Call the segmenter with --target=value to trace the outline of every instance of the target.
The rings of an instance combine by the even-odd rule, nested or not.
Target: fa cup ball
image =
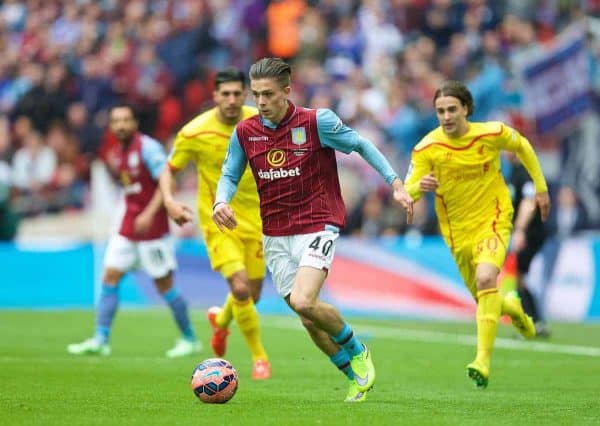
[[[238,386],[238,373],[230,362],[226,360],[218,358],[211,358],[203,361],[195,367],[192,374],[191,383],[191,387],[194,393],[202,402],[209,403],[225,403],[231,399],[236,393]]]

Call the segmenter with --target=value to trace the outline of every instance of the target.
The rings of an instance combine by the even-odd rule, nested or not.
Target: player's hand
[[[176,201],[172,201],[164,204],[170,218],[176,223],[180,226],[184,225],[185,223],[192,222],[194,217],[193,212],[189,207],[183,204]]]
[[[421,192],[435,192],[439,185],[439,183],[432,172],[430,172],[430,173],[422,177],[419,183],[419,188]]]
[[[412,198],[406,191],[401,181],[398,178],[393,184],[393,196],[394,200],[398,202],[406,209],[407,217],[407,224],[412,224],[413,220],[413,206],[414,202]]]
[[[153,216],[145,212],[141,212],[134,220],[134,232],[138,235],[142,235],[146,234],[149,230],[152,224]]]
[[[542,221],[545,222],[549,215],[551,204],[549,195],[547,191],[545,192],[536,193],[535,198],[535,202],[540,211]]]
[[[226,203],[222,202],[217,204],[214,208],[213,213],[213,219],[220,231],[223,232],[225,227],[232,230],[237,226],[237,222],[235,218],[234,213],[230,206]]]

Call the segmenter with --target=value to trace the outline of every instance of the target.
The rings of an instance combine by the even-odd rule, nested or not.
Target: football
[[[238,373],[229,361],[218,358],[211,358],[203,361],[194,368],[191,380],[191,387],[194,393],[202,402],[209,403],[227,403],[235,394],[238,387]]]

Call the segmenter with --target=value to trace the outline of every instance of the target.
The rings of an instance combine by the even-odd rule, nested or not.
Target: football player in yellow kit
[[[512,228],[513,208],[509,191],[500,171],[500,154],[502,150],[515,152],[531,177],[536,189],[535,201],[543,220],[547,219],[550,207],[547,185],[538,160],[528,140],[513,129],[500,122],[477,123],[468,121],[474,107],[472,95],[463,83],[448,80],[436,91],[433,102],[440,126],[429,133],[414,148],[405,185],[410,195],[416,200],[425,192],[435,192],[435,208],[443,238],[450,249],[464,281],[477,303],[477,354],[475,360],[467,366],[467,374],[479,388],[485,388],[488,383],[491,356],[499,317],[504,314],[510,315],[513,324],[524,337],[535,337],[535,328],[532,319],[524,313],[519,299],[512,292],[504,297],[497,290],[496,279],[505,259]]]
[[[235,319],[252,355],[253,362],[252,379],[268,379],[271,375],[270,362],[261,341],[259,319],[255,306],[259,298],[265,273],[265,264],[262,251],[262,224],[259,211],[259,200],[255,180],[248,168],[240,181],[239,190],[232,202],[238,213],[238,226],[234,231],[220,232],[212,219],[212,209],[215,199],[216,186],[221,173],[221,167],[227,152],[230,136],[239,121],[257,114],[257,109],[244,105],[246,97],[246,83],[244,74],[236,69],[229,68],[218,72],[215,77],[213,97],[215,107],[199,115],[186,124],[177,135],[166,167],[160,179],[160,186],[163,193],[165,206],[170,217],[179,225],[191,221],[193,217],[191,209],[175,199],[173,194],[175,185],[174,173],[184,168],[191,160],[195,163],[198,175],[198,209],[200,226],[207,248],[212,268],[221,273],[228,283],[230,290],[223,307],[211,307],[208,312],[208,318],[213,330],[211,345],[216,356],[224,356],[226,349],[226,339],[229,332],[228,327],[232,319]]]

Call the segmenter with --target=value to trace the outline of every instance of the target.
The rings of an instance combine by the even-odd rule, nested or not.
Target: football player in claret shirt
[[[133,107],[126,104],[117,104],[110,109],[110,129],[119,141],[120,147],[118,154],[118,172],[125,196],[125,212],[118,233],[110,239],[105,253],[103,283],[96,314],[96,331],[93,337],[82,342],[68,345],[68,352],[74,355],[95,354],[106,356],[110,354],[109,338],[113,320],[118,308],[118,285],[125,273],[132,269],[139,263],[152,278],[159,292],[171,310],[177,325],[183,336],[166,355],[171,358],[195,354],[201,352],[201,344],[197,339],[189,319],[187,305],[182,295],[173,283],[173,272],[176,268],[176,263],[173,244],[170,238],[167,213],[162,206],[162,198],[157,181],[166,163],[166,155],[160,143],[148,136],[138,132],[138,124]]]
[[[261,341],[259,319],[255,304],[259,299],[266,270],[263,256],[261,224],[258,195],[255,181],[249,169],[243,174],[236,197],[232,201],[232,205],[240,212],[237,230],[221,233],[211,218],[217,184],[231,134],[239,121],[257,114],[256,108],[243,105],[246,98],[245,76],[240,70],[230,68],[220,71],[215,75],[213,98],[215,107],[197,116],[183,127],[176,137],[168,163],[160,179],[160,184],[167,210],[171,218],[180,225],[193,219],[191,209],[174,199],[175,172],[185,168],[191,160],[195,163],[198,176],[198,194],[197,205],[199,216],[199,223],[206,245],[212,268],[220,272],[229,285],[230,290],[223,307],[211,307],[208,311],[208,319],[213,329],[211,345],[215,354],[221,358],[225,353],[229,324],[234,318],[250,350],[253,362],[251,377],[258,380],[271,378],[271,371],[269,359]]]
[[[535,328],[532,319],[524,313],[520,301],[513,292],[503,297],[498,291],[496,281],[505,259],[512,227],[513,207],[509,191],[500,171],[500,154],[502,150],[513,151],[525,167],[535,186],[535,204],[539,209],[543,222],[548,218],[550,203],[547,187],[538,159],[528,140],[513,129],[500,122],[468,122],[474,107],[472,95],[462,82],[450,81],[443,84],[434,95],[434,105],[440,126],[424,137],[414,148],[406,183],[407,190],[415,200],[421,197],[422,192],[435,192],[435,208],[443,238],[450,249],[464,281],[477,303],[477,352],[475,360],[467,366],[467,374],[480,389],[488,385],[491,356],[499,317],[505,314],[511,317],[513,324],[525,338],[535,337]]]
[[[345,401],[354,402],[364,401],[375,380],[375,369],[370,352],[359,340],[348,323],[344,321],[336,308],[322,301],[319,295],[334,256],[336,240],[345,223],[345,210],[338,179],[335,149],[347,153],[356,151],[391,185],[395,199],[407,208],[409,221],[412,217],[412,200],[405,191],[402,182],[383,155],[371,143],[343,124],[336,114],[327,109],[306,109],[289,102],[291,67],[279,58],[263,58],[250,68],[250,86],[260,114],[241,121],[233,132],[217,189],[212,217],[220,229],[233,229],[239,226],[237,217],[244,213],[231,203],[248,163],[256,181],[260,198],[260,210],[263,226],[263,242],[265,259],[278,293],[299,316],[313,341],[351,381]]]

